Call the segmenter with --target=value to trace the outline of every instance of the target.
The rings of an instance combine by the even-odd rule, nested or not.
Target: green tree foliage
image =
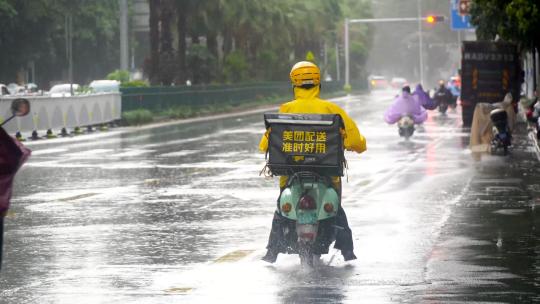
[[[351,79],[363,80],[367,78],[368,73],[365,67],[373,34],[368,26],[358,24],[350,28],[350,45]],[[348,0],[345,3],[344,15],[349,18],[371,18],[371,2]]]
[[[7,17],[13,17],[17,13],[13,6],[6,0],[0,0],[0,14]]]
[[[158,41],[157,37],[167,34],[170,25],[176,25],[176,38],[173,45],[176,50],[174,61],[165,66],[176,66],[176,83],[182,83],[188,78],[194,83],[255,81],[260,80],[286,80],[291,64],[300,60],[304,60],[307,52],[312,51],[319,64],[322,63],[324,44],[331,50],[336,43],[343,44],[343,24],[345,16],[370,17],[370,6],[368,0],[267,0],[263,1],[227,0],[161,0],[151,1],[150,16],[160,16],[161,30],[156,27],[151,32],[150,41]],[[352,46],[352,56],[358,71],[365,62],[367,47],[371,40],[366,27],[353,34],[355,41]],[[159,76],[152,77],[154,72],[167,73],[164,65],[158,64],[161,68],[157,69],[151,58],[145,70],[154,84],[164,83]],[[168,8],[166,14],[162,12],[166,3],[174,3],[175,9]],[[335,71],[335,60],[323,69]],[[167,51],[160,45],[157,52],[162,53]],[[354,76],[362,74],[353,71]],[[174,12],[175,17],[169,16]]]
[[[223,72],[225,80],[229,83],[234,82],[242,82],[248,80],[248,71],[249,65],[245,56],[244,53],[238,51],[234,51],[229,53],[225,59]]]
[[[148,0],[150,12],[150,53],[144,64],[145,74],[153,84],[185,83],[188,78],[194,83],[231,82],[269,80],[286,80],[291,64],[304,59],[307,52],[312,51],[319,65],[326,71],[333,73],[337,70],[335,60],[323,61],[325,45],[327,50],[327,60],[331,57],[336,44],[343,45],[343,22],[345,17],[370,17],[370,0]],[[35,64],[36,82],[42,87],[47,88],[50,81],[67,81],[68,60],[66,49],[66,16],[73,16],[73,53],[75,82],[87,83],[94,79],[103,78],[108,72],[118,68],[119,56],[119,43],[118,0],[0,0],[0,82],[21,81],[31,63]],[[371,38],[366,26],[352,33],[351,54],[353,61],[352,76],[360,75]]]
[[[116,80],[121,82],[122,84],[128,82],[129,80],[129,72],[125,70],[120,70],[118,69],[112,72],[107,75],[106,79],[111,80]]]
[[[477,28],[477,34],[480,39],[489,40],[493,40],[498,36],[502,39],[518,43],[523,49],[538,48],[540,45],[540,3],[536,0],[474,0],[471,10],[471,21]]]
[[[81,0],[0,0],[0,67],[0,82],[23,81],[17,73],[27,68],[30,63],[34,61],[38,85],[46,88],[51,80],[63,81],[67,80],[67,62],[65,33],[66,27],[66,16],[71,14],[73,21],[73,53],[75,82],[86,83],[93,79],[101,78],[117,66],[118,58],[118,0],[91,1]]]
[[[195,83],[209,83],[214,77],[217,71],[216,60],[213,54],[206,47],[199,44],[193,44],[188,50],[186,61],[187,63],[187,67],[191,73],[190,78]]]

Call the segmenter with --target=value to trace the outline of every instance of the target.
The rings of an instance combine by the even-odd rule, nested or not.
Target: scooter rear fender
[[[336,216],[339,206],[339,196],[333,187],[328,186],[322,182],[315,182],[303,183],[298,181],[294,181],[282,191],[279,201],[280,213],[287,218],[296,221],[300,224],[313,224],[318,221],[327,219]],[[303,193],[313,197],[317,206],[315,210],[302,210],[298,208],[298,203]],[[329,204],[332,208],[325,208],[325,204]],[[290,205],[290,207],[285,207],[286,203]]]

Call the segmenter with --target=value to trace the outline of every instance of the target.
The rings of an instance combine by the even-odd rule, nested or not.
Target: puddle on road
[[[493,211],[493,213],[503,215],[520,215],[528,211],[524,209],[503,209],[499,210]]]
[[[107,158],[118,158],[133,157],[137,157],[141,156],[155,152],[155,150],[134,149],[125,149],[125,150],[119,153],[108,155]]]
[[[202,150],[184,150],[180,151],[176,151],[167,153],[159,154],[158,157],[178,157],[190,155],[198,153],[202,153]]]

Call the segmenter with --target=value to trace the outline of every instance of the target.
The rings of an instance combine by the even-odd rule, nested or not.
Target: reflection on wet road
[[[18,175],[12,209],[7,220],[5,258],[0,281],[0,303],[217,303],[369,303],[473,301],[511,302],[517,297],[532,301],[538,278],[538,235],[536,228],[540,188],[536,184],[540,170],[527,154],[498,159],[488,158],[475,164],[464,148],[468,133],[460,127],[459,113],[451,112],[445,117],[433,112],[424,126],[419,127],[411,141],[399,140],[396,127],[382,123],[382,113],[391,100],[391,93],[379,92],[373,94],[337,99],[337,103],[351,114],[368,140],[368,152],[361,155],[348,154],[348,183],[344,184],[344,205],[352,228],[358,260],[346,263],[333,248],[314,271],[300,269],[298,256],[279,256],[277,264],[269,265],[259,260],[263,253],[278,192],[277,179],[258,177],[264,163],[264,155],[257,153],[257,145],[264,128],[261,113],[203,122],[112,132],[108,135],[91,135],[70,140],[31,143],[33,158]]]

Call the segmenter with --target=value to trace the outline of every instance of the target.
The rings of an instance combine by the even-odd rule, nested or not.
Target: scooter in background
[[[508,150],[511,145],[511,141],[512,137],[510,130],[508,126],[508,117],[506,111],[502,109],[495,109],[490,112],[490,118],[492,122],[493,126],[492,130],[493,134],[493,138],[491,142],[491,154],[497,154],[497,152],[502,150],[504,156],[508,154]]]
[[[445,114],[447,111],[449,105],[447,100],[447,96],[445,92],[441,92],[439,91],[435,93],[435,97],[434,97],[438,104],[438,110],[441,114]]]

